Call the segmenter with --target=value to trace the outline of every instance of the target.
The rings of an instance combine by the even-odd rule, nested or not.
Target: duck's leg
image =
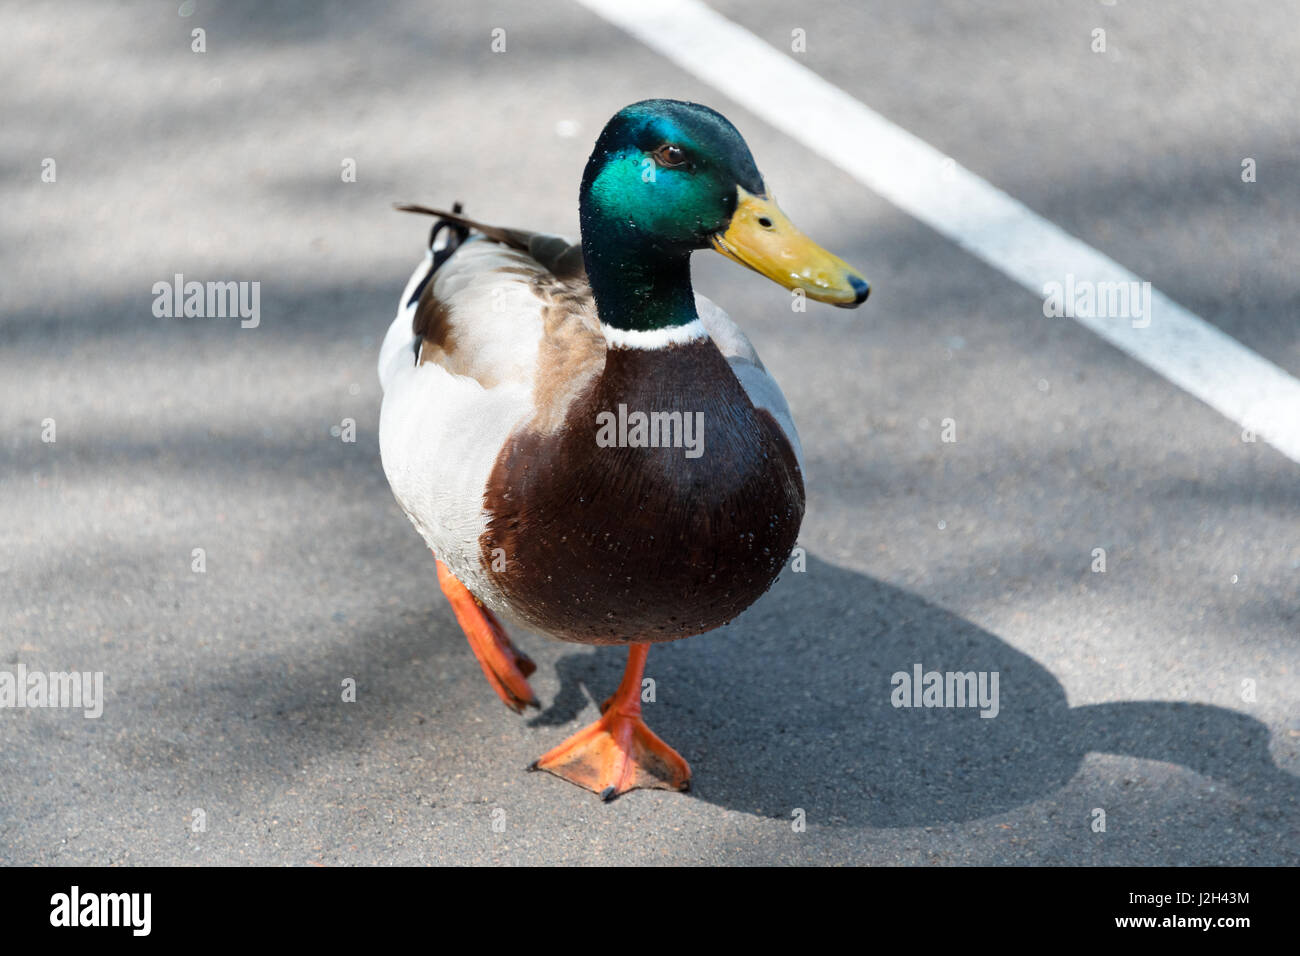
[[[540,706],[526,679],[536,668],[534,662],[514,646],[493,613],[481,604],[441,561],[437,560],[438,579],[444,594],[447,598],[489,683],[508,708],[520,714],[526,705]]]
[[[649,645],[641,643],[630,645],[628,662],[618,690],[605,704],[601,718],[534,762],[530,769],[548,771],[598,794],[607,801],[635,787],[686,790],[689,786],[690,768],[684,759],[650,730],[641,719],[641,683]]]

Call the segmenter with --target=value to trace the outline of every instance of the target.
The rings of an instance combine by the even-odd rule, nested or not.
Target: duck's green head
[[[656,315],[654,304],[684,282],[686,296],[690,296],[688,258],[694,250],[712,248],[788,288],[801,290],[810,298],[852,308],[866,300],[870,286],[858,271],[811,241],[793,226],[771,197],[743,138],[727,119],[707,106],[660,98],[632,104],[615,115],[600,134],[583,176],[580,199],[584,257],[603,320],[631,328],[653,328],[673,323],[672,315]]]

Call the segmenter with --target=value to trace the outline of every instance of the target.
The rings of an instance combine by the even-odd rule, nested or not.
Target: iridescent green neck
[[[682,196],[673,196],[674,186],[663,182],[645,199],[646,190],[639,189],[643,168],[636,154],[629,151],[589,165],[580,192],[580,215],[584,261],[601,321],[613,327],[633,331],[647,331],[684,325],[697,319],[689,267],[691,246],[663,239],[654,228],[667,215],[681,215]],[[608,208],[631,209],[631,214],[617,216],[604,212]],[[616,196],[616,202],[601,202]]]
[[[615,328],[632,331],[647,331],[687,324],[698,318],[690,276],[689,251],[666,253],[649,245],[633,243],[609,230],[601,228],[590,229],[583,224],[583,254],[600,321]]]

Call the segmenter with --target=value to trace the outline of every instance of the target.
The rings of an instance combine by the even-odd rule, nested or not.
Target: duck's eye
[[[661,166],[671,168],[686,166],[686,158],[684,150],[679,146],[672,144],[664,144],[656,149],[653,154],[655,160]]]

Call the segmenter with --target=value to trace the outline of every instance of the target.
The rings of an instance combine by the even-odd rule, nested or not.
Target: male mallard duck
[[[630,645],[626,672],[599,719],[533,764],[609,798],[639,786],[686,790],[691,775],[686,761],[648,729],[641,718],[641,682],[649,644],[701,634],[732,620],[770,588],[795,544],[805,505],[799,441],[784,396],[744,334],[720,308],[691,290],[690,255],[708,247],[818,301],[855,308],[870,290],[860,274],[801,234],[772,200],[743,138],[726,118],[706,106],[671,100],[649,100],[626,107],[607,123],[586,166],[580,190],[581,246],[551,235],[482,225],[458,215],[410,205],[399,208],[438,216],[425,259],[410,280],[381,350],[379,370],[384,392],[379,435],[384,469],[398,502],[435,555],[440,583],[492,688],[516,713],[537,701],[526,679],[536,666],[511,643],[495,614],[507,614],[534,630],[573,643]]]

